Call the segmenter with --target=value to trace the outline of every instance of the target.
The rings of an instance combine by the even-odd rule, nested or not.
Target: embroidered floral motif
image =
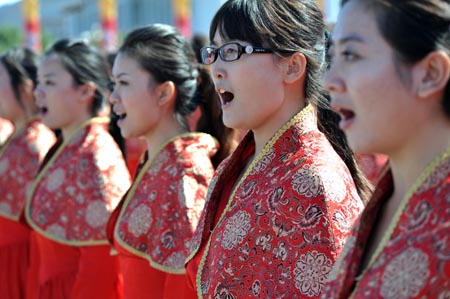
[[[301,291],[301,293],[311,297],[313,296],[317,296],[320,294],[327,276],[332,268],[332,261],[328,259],[325,255],[316,251],[311,251],[300,257],[295,266],[294,273],[295,284],[297,288]]]
[[[185,260],[185,256],[184,252],[173,252],[164,262],[164,266],[171,268],[176,269],[184,267]]]
[[[234,248],[243,241],[247,234],[250,227],[250,216],[247,212],[243,211],[239,211],[229,220],[225,226],[225,230],[222,241],[222,247],[229,250]]]
[[[50,234],[58,238],[65,239],[66,237],[66,230],[61,226],[57,224],[53,224],[53,225],[48,226],[46,231]]]
[[[129,232],[133,234],[135,237],[139,237],[142,235],[146,234],[151,226],[152,222],[152,214],[151,210],[147,205],[142,204],[135,208],[132,212],[128,221],[128,228]]]
[[[107,209],[104,203],[104,202],[98,200],[92,202],[88,204],[88,206],[86,210],[86,222],[91,226],[95,228],[101,227],[101,226],[105,225],[108,220],[110,213]]]
[[[320,177],[316,174],[315,170],[310,167],[312,166],[306,166],[299,169],[293,176],[291,184],[293,189],[299,194],[308,197],[314,197],[318,195],[323,192],[323,187],[320,181]]]
[[[390,298],[407,299],[416,296],[426,284],[427,279],[429,276],[429,263],[428,256],[420,250],[411,248],[406,250],[392,260],[387,266],[382,276],[381,295],[385,298]]]
[[[65,176],[65,172],[63,169],[59,168],[57,169],[56,169],[52,172],[48,174],[49,179],[48,177],[47,185],[46,187],[49,192],[55,191],[57,189],[61,187],[64,182]]]

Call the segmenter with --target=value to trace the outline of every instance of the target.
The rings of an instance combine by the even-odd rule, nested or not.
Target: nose
[[[343,79],[339,76],[338,75],[335,69],[331,66],[325,73],[323,77],[323,85],[324,87],[330,94],[344,92],[345,90],[345,85]]]
[[[108,100],[111,105],[113,105],[117,103],[120,99],[120,98],[118,94],[114,89],[113,91],[111,91],[107,100]]]
[[[42,89],[40,84],[38,84],[34,90],[33,92],[34,96],[37,101],[42,99],[44,97],[44,93]]]
[[[212,64],[211,65],[211,72],[213,80],[221,79],[225,78],[225,70],[223,66],[223,62],[219,56],[216,61]]]

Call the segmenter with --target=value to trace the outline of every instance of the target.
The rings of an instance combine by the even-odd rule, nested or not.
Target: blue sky
[[[8,4],[12,3],[19,2],[19,0],[0,0],[0,6],[5,5],[3,4]]]

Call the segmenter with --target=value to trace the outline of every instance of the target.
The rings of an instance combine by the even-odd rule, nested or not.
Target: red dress
[[[253,134],[249,133],[230,157],[222,163],[212,179],[205,208],[197,230],[194,235],[187,267],[192,282],[196,287],[199,298],[319,298],[324,282],[346,238],[363,207],[350,173],[345,165],[326,138],[317,128],[315,113],[312,107],[308,106],[280,129],[249,166],[237,182],[243,166],[255,149]]]
[[[3,118],[0,118],[0,146],[4,144],[10,135],[13,133],[14,129],[14,128],[11,122]]]
[[[28,254],[30,229],[18,222],[19,217],[23,210],[26,198],[26,194],[37,172],[40,163],[49,149],[55,141],[55,134],[38,120],[33,120],[21,131],[14,133],[0,150],[0,293],[2,298],[15,299],[24,298],[24,291],[26,284],[26,273],[29,263]]]
[[[188,133],[176,137],[168,141],[154,157],[150,157],[143,165],[123,202],[123,206],[114,213],[108,226],[110,235],[114,234],[114,244],[119,254],[119,258],[124,280],[124,299],[150,298],[157,299],[162,298],[171,299],[196,298],[196,293],[188,286],[184,266],[186,255],[190,246],[190,240],[196,227],[202,211],[209,183],[214,171],[210,158],[217,152],[217,143],[210,135],[199,133]]]
[[[367,298],[377,298],[440,299],[449,298],[450,292],[450,153],[450,148],[431,163],[419,177],[404,198],[393,219],[387,231],[365,269],[360,269],[365,247],[371,240],[371,233],[383,205],[388,201],[392,194],[394,186],[391,172],[388,168],[378,184],[373,196],[361,217],[359,224],[355,227],[352,235],[348,240],[341,256],[330,276],[322,298],[326,299]]]
[[[52,299],[68,298],[72,299],[97,298],[120,298],[120,277],[116,258],[110,255],[110,247],[106,238],[106,224],[110,214],[130,185],[130,178],[120,150],[107,130],[107,120],[96,118],[86,123],[69,138],[52,149],[33,184],[26,204],[25,213],[27,222],[34,229],[31,246],[38,250],[30,253],[36,258],[32,263],[29,275],[34,276],[35,284],[27,286],[27,298]]]

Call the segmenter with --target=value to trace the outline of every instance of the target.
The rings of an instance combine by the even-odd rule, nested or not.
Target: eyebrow
[[[57,76],[57,74],[52,72],[50,73],[44,74],[43,77],[48,78],[49,77],[53,77]]]
[[[122,72],[120,73],[116,76],[113,75],[115,74],[112,74],[112,77],[118,79],[123,76],[129,76],[129,74],[125,72]]]
[[[357,34],[351,34],[347,36],[340,39],[335,40],[333,39],[330,40],[330,46],[337,44],[341,44],[340,45],[351,42],[364,43],[365,43],[364,39]]]

